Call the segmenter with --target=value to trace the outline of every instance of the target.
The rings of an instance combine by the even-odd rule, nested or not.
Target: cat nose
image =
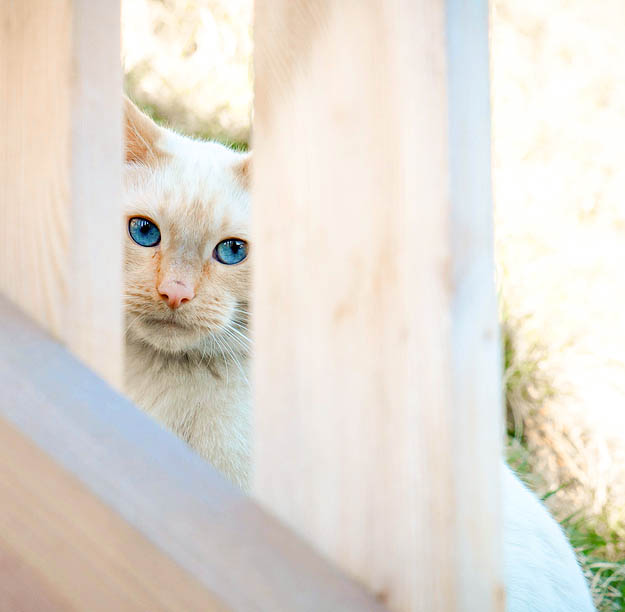
[[[161,283],[157,289],[162,299],[167,302],[170,308],[175,309],[194,298],[195,294],[193,289],[181,281],[175,280],[169,280]]]

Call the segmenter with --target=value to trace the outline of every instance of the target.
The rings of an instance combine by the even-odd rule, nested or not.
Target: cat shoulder
[[[535,495],[504,465],[502,471],[504,552],[504,574],[507,596],[506,612],[594,612],[595,608],[592,602],[587,584],[573,550],[562,529]]]

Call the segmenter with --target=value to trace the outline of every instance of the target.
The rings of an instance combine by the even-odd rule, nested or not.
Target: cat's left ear
[[[128,97],[124,96],[125,142],[125,161],[128,163],[132,162],[150,165],[157,161],[162,154],[158,149],[158,142],[161,138],[163,132],[153,120],[141,111]]]
[[[252,158],[251,151],[243,156],[237,162],[234,167],[234,172],[237,179],[246,190],[250,190],[251,184]]]

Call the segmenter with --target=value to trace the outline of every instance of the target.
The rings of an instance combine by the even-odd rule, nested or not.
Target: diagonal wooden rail
[[[361,587],[339,573],[296,536],[230,485],[184,444],[130,404],[5,299],[0,298],[0,466],[0,564],[0,609],[11,609],[11,601],[29,609],[140,610],[341,611],[380,611],[384,609]]]

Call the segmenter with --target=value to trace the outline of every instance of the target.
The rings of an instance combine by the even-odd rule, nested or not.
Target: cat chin
[[[197,350],[201,350],[204,343],[204,336],[194,330],[183,328],[179,328],[169,327],[165,324],[156,328],[152,325],[147,325],[138,324],[128,334],[129,340],[133,341],[137,341],[154,349],[160,352],[175,354],[181,354]]]

